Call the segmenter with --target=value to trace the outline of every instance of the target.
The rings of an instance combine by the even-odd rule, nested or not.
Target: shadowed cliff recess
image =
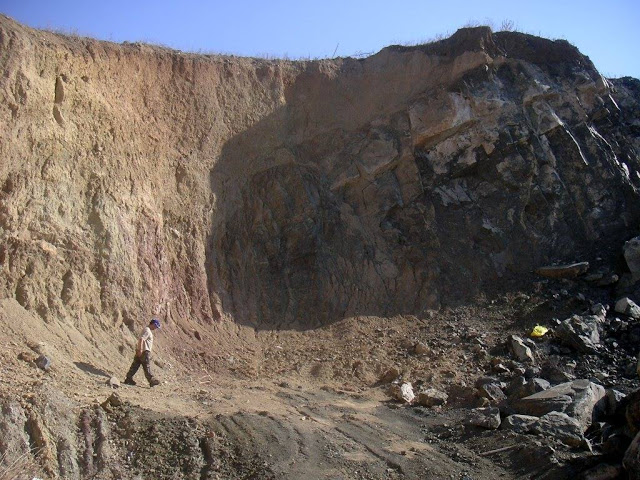
[[[587,258],[608,243],[625,240],[638,218],[637,132],[631,111],[619,107],[622,97],[633,104],[636,100],[622,83],[614,85],[600,76],[589,60],[566,42],[554,42],[517,33],[492,34],[488,28],[462,29],[448,40],[420,47],[391,47],[365,60],[341,59],[308,64],[284,90],[283,106],[226,142],[211,172],[212,191],[225,203],[215,214],[209,249],[210,291],[216,292],[238,320],[260,328],[305,328],[352,315],[422,314],[427,310],[466,301],[498,284],[504,289],[543,262],[572,258],[579,252]],[[228,173],[239,165],[246,165],[240,172]]]

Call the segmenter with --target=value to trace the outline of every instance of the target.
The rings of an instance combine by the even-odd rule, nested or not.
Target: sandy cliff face
[[[627,238],[638,225],[639,158],[638,87],[631,79],[610,84],[573,46],[516,33],[493,34],[486,28],[463,29],[447,40],[418,48],[390,47],[369,58],[301,62],[273,61],[187,54],[139,44],[113,44],[34,31],[0,18],[0,216],[2,293],[49,322],[63,320],[86,335],[107,337],[141,324],[150,312],[159,315],[188,338],[193,328],[224,318],[259,328],[308,328],[354,314],[417,313],[457,301],[465,301],[492,285],[531,270],[532,266]]]

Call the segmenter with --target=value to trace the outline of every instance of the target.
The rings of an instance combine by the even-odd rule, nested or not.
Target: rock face
[[[0,18],[0,126],[0,233],[1,293],[48,321],[65,317],[88,336],[86,325],[139,327],[140,317],[152,312],[180,325],[187,343],[191,331],[222,317],[257,328],[308,328],[349,315],[411,313],[470,298],[496,282],[581,251],[620,240],[639,220],[639,136],[634,115],[638,108],[637,82],[629,78],[610,82],[602,78],[588,59],[566,41],[551,41],[519,33],[493,33],[487,28],[463,28],[449,39],[418,47],[390,47],[365,60],[347,58],[309,62],[272,61],[187,54],[140,44],[113,44],[30,30],[4,17]]]

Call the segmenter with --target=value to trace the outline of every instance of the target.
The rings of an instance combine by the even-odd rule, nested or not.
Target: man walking
[[[151,370],[151,352],[153,345],[153,331],[160,328],[160,321],[154,318],[142,332],[138,340],[134,359],[128,372],[124,383],[128,385],[137,385],[133,378],[141,365],[144,371],[145,376],[151,387],[159,385],[160,381],[153,377]]]

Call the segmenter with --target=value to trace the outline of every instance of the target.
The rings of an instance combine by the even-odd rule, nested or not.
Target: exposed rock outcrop
[[[224,316],[258,328],[288,327],[307,328],[348,315],[410,313],[469,298],[503,278],[532,271],[537,266],[612,241],[624,241],[628,227],[638,225],[638,175],[637,88],[631,79],[607,82],[571,44],[507,32],[492,34],[488,28],[462,29],[449,39],[418,47],[390,47],[367,59],[340,59],[311,62],[271,61],[186,54],[140,44],[119,45],[31,30],[2,17],[0,21],[1,80],[0,205],[2,292],[46,320],[73,318],[80,330],[97,321],[106,330],[123,323],[132,328],[141,314],[153,311],[180,325],[185,332]]]

